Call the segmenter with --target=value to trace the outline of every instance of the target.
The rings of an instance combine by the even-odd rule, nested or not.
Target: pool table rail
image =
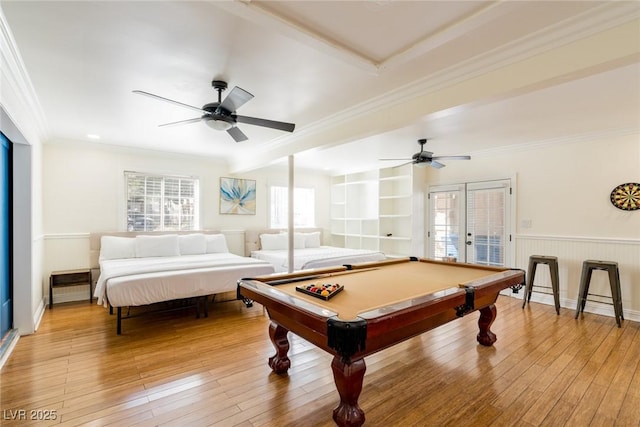
[[[494,304],[500,291],[520,282],[520,271],[504,270],[492,275],[493,280],[476,280],[473,285],[461,285],[386,306],[359,313],[357,318],[346,321],[358,324],[366,338],[364,348],[349,347],[347,352],[330,345],[328,337],[331,333],[329,329],[341,323],[337,313],[305,300],[278,290],[276,286],[252,279],[244,279],[239,282],[239,293],[264,305],[269,315],[270,319],[333,355],[337,355],[349,359],[364,357],[435,328],[472,312]],[[481,345],[491,345],[490,340],[483,338]],[[366,321],[362,327],[361,319]]]

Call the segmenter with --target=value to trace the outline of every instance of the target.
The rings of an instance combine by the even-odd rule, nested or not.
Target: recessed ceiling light
[[[101,138],[100,137],[100,136],[96,134],[86,134],[87,138],[96,140]]]

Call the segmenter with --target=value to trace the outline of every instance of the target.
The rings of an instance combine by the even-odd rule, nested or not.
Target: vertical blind
[[[479,264],[498,266],[505,266],[505,249],[508,237],[508,232],[506,224],[508,220],[506,203],[509,186],[509,181],[491,181],[480,183],[467,183],[467,236],[472,243],[469,248],[472,253],[471,262]]]

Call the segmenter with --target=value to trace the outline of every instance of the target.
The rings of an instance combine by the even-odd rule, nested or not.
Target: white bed
[[[322,246],[315,248],[303,248],[294,250],[294,263],[293,270],[302,270],[320,268],[375,261],[379,261],[385,259],[385,255],[378,251],[350,249],[328,246]],[[258,250],[252,252],[252,257],[256,259],[267,261],[272,264],[276,272],[288,272],[288,250]]]
[[[353,249],[321,245],[321,231],[296,232],[294,236],[294,261],[293,270],[304,270],[383,260],[387,257],[380,251],[361,249]],[[250,257],[257,259],[267,261],[272,264],[277,273],[289,271],[288,259],[288,237],[286,233],[270,231],[259,232],[257,239],[248,234],[250,240],[244,244],[251,248]]]
[[[227,253],[211,253],[213,254],[188,255],[169,257],[156,257],[104,260],[100,262],[101,271],[94,294],[100,304],[107,303],[113,307],[137,306],[178,299],[216,294],[236,290],[238,278],[274,273],[274,268],[268,262]]]
[[[102,235],[100,239],[99,274],[94,293],[99,303],[118,309],[118,319],[117,332],[121,333],[121,308],[146,305],[173,300],[192,299],[237,290],[237,280],[247,277],[274,273],[273,265],[265,261],[237,255],[228,252],[224,234],[214,234],[190,233],[192,234],[142,235],[131,237]]]

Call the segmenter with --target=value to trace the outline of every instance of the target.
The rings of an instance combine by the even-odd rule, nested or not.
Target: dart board
[[[617,208],[622,210],[631,211],[640,209],[640,183],[626,183],[619,185],[612,190],[610,197],[611,203]]]

